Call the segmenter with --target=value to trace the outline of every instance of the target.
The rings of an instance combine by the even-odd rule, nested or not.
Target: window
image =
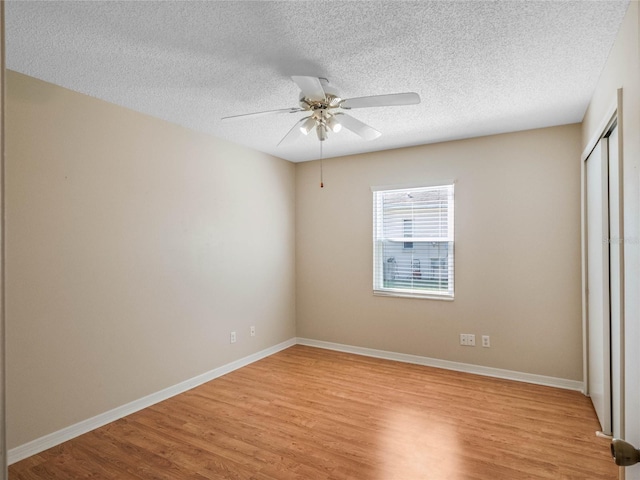
[[[374,250],[374,279],[373,284],[374,294],[400,296],[449,299],[454,299],[454,185],[448,185],[425,187],[394,189],[374,189],[374,230],[373,234]]]

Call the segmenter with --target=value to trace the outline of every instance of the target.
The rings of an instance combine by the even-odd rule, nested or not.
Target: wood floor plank
[[[222,377],[10,466],[10,480],[90,478],[97,479],[117,479],[356,480],[413,480],[588,479],[615,480],[618,472],[610,457],[607,441],[594,437],[599,425],[589,399],[576,392],[301,346],[294,346]]]

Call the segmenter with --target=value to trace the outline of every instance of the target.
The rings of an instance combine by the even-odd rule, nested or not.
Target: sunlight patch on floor
[[[385,429],[379,440],[379,452],[377,456],[380,460],[378,479],[387,480],[425,479],[434,480],[465,480],[464,462],[461,457],[463,448],[458,436],[455,426],[445,424],[433,416],[425,416],[425,413],[406,408],[387,412],[384,417]]]

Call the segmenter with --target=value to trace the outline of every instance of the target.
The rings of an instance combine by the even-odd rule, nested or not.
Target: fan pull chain
[[[322,148],[323,143],[324,142],[320,141],[320,188],[324,188],[323,179],[323,146]]]

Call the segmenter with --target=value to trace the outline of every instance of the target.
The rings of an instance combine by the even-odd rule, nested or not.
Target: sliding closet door
[[[609,294],[609,228],[608,175],[608,139],[602,138],[586,161],[587,270],[587,324],[588,346],[588,390],[604,433],[610,434],[612,422],[611,403],[610,299]]]
[[[610,131],[607,141],[608,148],[609,188],[608,200],[609,206],[609,257],[610,311],[611,378],[612,432],[615,437],[621,437],[624,433],[623,425],[624,397],[623,367],[624,363],[623,354],[623,284],[623,248],[622,209],[620,183],[620,161],[618,149],[618,127],[616,126]]]

